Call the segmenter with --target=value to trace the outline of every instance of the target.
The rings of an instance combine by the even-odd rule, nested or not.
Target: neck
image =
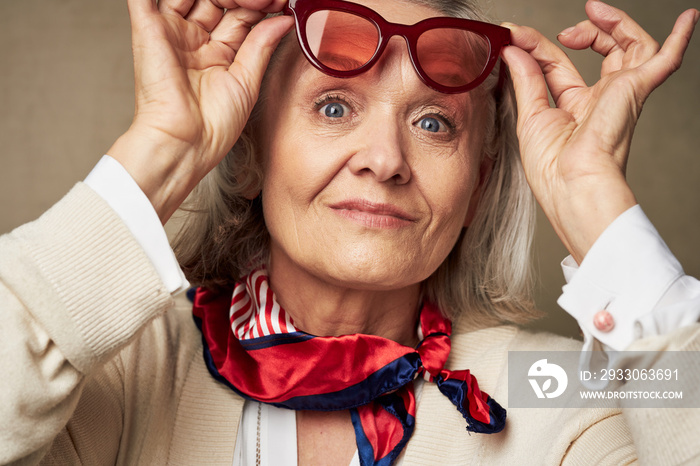
[[[271,287],[274,291],[279,303],[292,318],[296,327],[304,332],[319,336],[335,336],[359,333],[380,336],[408,346],[415,346],[418,341],[416,331],[417,319],[420,308],[420,283],[397,289],[387,290],[366,289],[335,283],[329,280],[321,279],[312,274],[294,267],[287,267],[279,261],[271,260],[268,269]]]

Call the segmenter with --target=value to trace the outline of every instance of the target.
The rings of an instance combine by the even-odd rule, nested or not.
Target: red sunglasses
[[[308,61],[319,70],[333,77],[345,78],[355,76],[369,70],[380,57],[390,38],[396,35],[403,37],[407,41],[410,58],[419,77],[429,87],[442,93],[460,93],[468,91],[480,85],[494,68],[502,48],[510,43],[510,30],[500,26],[472,20],[448,17],[436,17],[423,20],[413,25],[405,25],[388,22],[373,10],[364,6],[341,0],[289,0],[284,13],[294,16],[298,41]]]

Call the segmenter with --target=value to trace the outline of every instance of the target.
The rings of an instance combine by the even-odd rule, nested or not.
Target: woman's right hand
[[[281,38],[293,26],[291,17],[281,16],[262,21],[267,13],[282,10],[285,0],[159,0],[127,0],[131,19],[136,91],[135,115],[130,129],[116,141],[108,153],[123,165],[151,201],[162,222],[167,220],[201,179],[221,160],[238,138],[257,99],[261,80],[271,55]]]

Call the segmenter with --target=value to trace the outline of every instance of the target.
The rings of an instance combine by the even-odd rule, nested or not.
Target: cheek
[[[431,216],[430,223],[422,240],[423,260],[430,274],[440,266],[453,248],[457,241],[463,229],[468,210],[470,199],[478,178],[478,167],[473,167],[471,163],[457,162],[459,155],[455,154],[448,164],[445,160],[433,162],[428,169],[422,171],[416,170],[415,180],[423,195],[430,207]]]
[[[311,138],[300,138],[297,131],[288,132],[280,131],[268,147],[265,160],[262,196],[265,221],[272,240],[290,253],[304,248],[312,235],[322,233],[326,226],[323,220],[318,201],[319,195],[333,178],[334,168],[329,151],[320,149],[315,146]],[[333,231],[324,234],[332,236]]]
[[[263,196],[273,197],[282,205],[296,205],[297,209],[310,205],[314,199],[329,183],[338,169],[335,165],[335,161],[330,150],[319,147],[309,138],[300,138],[297,132],[279,132],[264,155],[263,180]]]
[[[462,155],[455,153],[447,160],[435,161],[421,173],[417,169],[415,177],[421,191],[430,205],[431,210],[436,227],[460,230],[464,223],[469,206],[469,202],[475,189],[479,173],[479,168],[477,164],[465,159]],[[468,157],[472,159],[477,157]]]
[[[438,239],[439,247],[440,251],[436,251],[436,254],[446,257],[452,249],[464,227],[471,191],[464,189],[452,189],[446,188],[438,193],[439,198],[434,203],[435,207],[433,211],[435,218],[435,235]],[[471,186],[471,183],[465,182],[463,186]]]

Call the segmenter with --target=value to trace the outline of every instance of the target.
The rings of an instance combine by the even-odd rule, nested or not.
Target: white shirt
[[[178,264],[159,218],[149,200],[123,166],[110,156],[104,155],[84,181],[89,186],[108,203],[113,210],[119,215],[142,247],[168,290],[173,294],[186,290],[189,284]]]
[[[269,466],[297,466],[297,445],[296,412],[291,410],[275,407],[267,404],[246,400],[234,452],[233,466],[246,466],[250,465]],[[417,405],[420,401],[425,380],[418,377],[414,382],[414,393]],[[359,454],[356,450],[348,466],[360,466]],[[405,448],[395,461],[395,466],[402,466]]]
[[[685,275],[681,266],[643,212],[638,204],[620,215],[601,235],[578,267],[570,255],[561,263],[567,283],[557,303],[577,320],[584,334],[584,350],[591,350],[595,339],[610,349],[622,351],[637,339],[665,334],[698,321],[700,317],[700,282],[695,278]],[[608,332],[602,332],[593,325],[593,316],[604,308],[614,317],[615,327]]]

